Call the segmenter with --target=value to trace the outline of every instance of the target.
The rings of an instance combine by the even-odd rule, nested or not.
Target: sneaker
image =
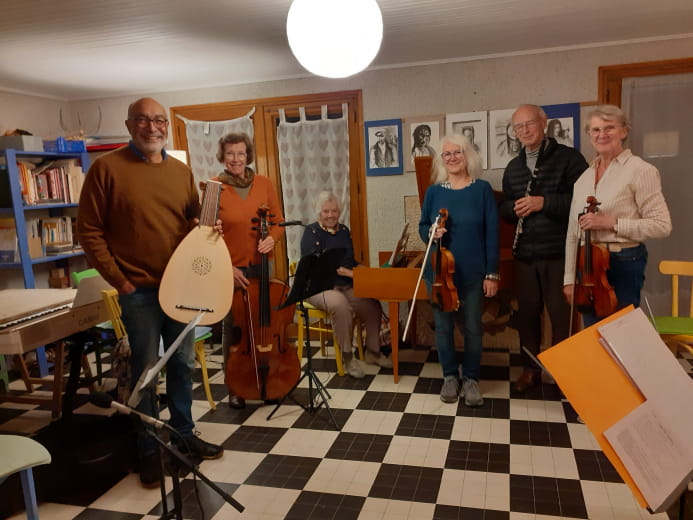
[[[365,362],[368,364],[381,366],[379,367],[383,368],[392,368],[393,366],[392,360],[380,352],[377,353],[367,350],[365,354]]]
[[[465,405],[469,407],[479,407],[483,405],[483,398],[478,385],[478,381],[470,378],[464,378],[462,385],[462,394],[464,398]]]
[[[161,469],[159,453],[154,451],[153,453],[142,455],[140,462],[140,482],[144,488],[151,489],[159,487],[161,480]]]
[[[443,384],[441,390],[440,397],[441,401],[448,403],[453,403],[458,400],[459,392],[459,385],[457,377],[454,375],[444,376]]]
[[[352,357],[346,364],[346,368],[347,374],[353,378],[357,379],[361,379],[365,377],[365,374],[361,365],[361,363],[356,357]]]
[[[193,434],[184,436],[176,440],[176,445],[180,452],[184,454],[190,454],[206,460],[211,460],[220,458],[223,456],[224,450],[221,446],[206,442],[200,438],[198,435]]]

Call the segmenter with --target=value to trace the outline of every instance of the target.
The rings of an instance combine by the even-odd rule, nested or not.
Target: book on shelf
[[[0,263],[13,263],[18,261],[18,250],[16,230],[16,226],[14,218],[0,218]]]
[[[69,243],[72,247],[73,239],[72,219],[68,216],[61,217],[41,218],[41,236],[44,247],[47,253],[49,246],[55,244],[62,244]]]
[[[74,247],[72,242],[68,242],[62,243],[57,242],[55,243],[45,244],[45,251],[46,255],[55,255],[62,254],[73,251]]]
[[[33,160],[17,159],[20,188],[24,205],[59,204],[75,204],[79,201],[84,175],[78,159],[72,158],[47,161],[37,164]]]

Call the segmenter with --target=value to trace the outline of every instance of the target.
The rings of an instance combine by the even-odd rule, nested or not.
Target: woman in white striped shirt
[[[589,167],[575,183],[566,242],[566,260],[564,274],[564,292],[568,301],[572,301],[576,272],[576,257],[581,236],[585,230],[590,230],[592,243],[601,243],[608,249],[610,262],[607,278],[615,291],[618,302],[617,309],[631,304],[639,306],[647,258],[647,249],[643,243],[646,239],[667,237],[671,231],[671,221],[669,211],[662,193],[660,175],[657,168],[634,155],[624,144],[629,132],[629,124],[621,109],[613,105],[602,105],[594,108],[588,115],[586,129],[597,155]],[[594,196],[599,204],[597,212],[578,216],[585,206],[588,196]],[[597,317],[589,312],[583,314],[584,325],[589,326],[597,321]]]

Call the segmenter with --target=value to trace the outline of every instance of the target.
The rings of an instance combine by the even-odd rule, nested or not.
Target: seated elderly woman
[[[326,191],[320,193],[316,206],[318,221],[307,226],[301,241],[301,252],[302,256],[331,249],[344,248],[345,253],[339,268],[333,289],[321,292],[307,299],[310,304],[330,314],[334,331],[345,361],[347,373],[354,378],[364,378],[364,372],[360,362],[353,354],[353,316],[358,317],[365,326],[367,350],[365,354],[365,362],[387,368],[392,367],[392,361],[380,352],[380,326],[381,306],[377,300],[357,297],[353,296],[353,268],[358,264],[354,258],[353,246],[349,228],[338,222],[341,211],[339,201],[333,193]]]

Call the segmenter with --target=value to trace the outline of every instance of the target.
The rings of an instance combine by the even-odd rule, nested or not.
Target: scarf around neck
[[[248,187],[252,184],[255,174],[255,172],[250,168],[246,167],[244,176],[241,177],[228,173],[225,169],[219,176],[220,181],[224,183],[235,187],[244,188]]]

